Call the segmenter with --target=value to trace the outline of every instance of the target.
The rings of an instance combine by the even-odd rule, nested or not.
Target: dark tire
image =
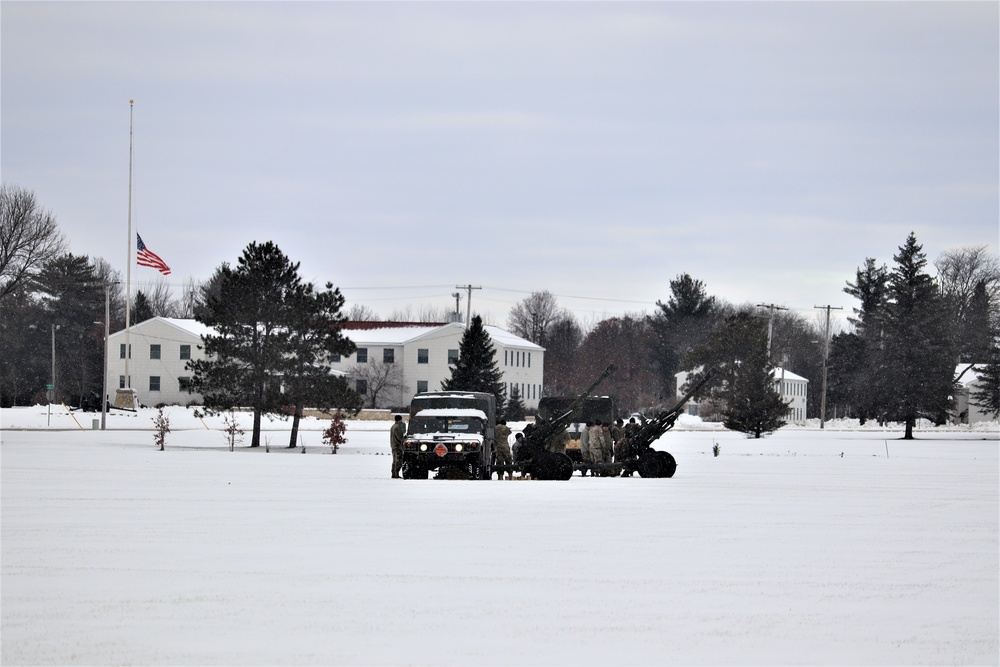
[[[674,458],[670,453],[663,451],[656,452],[656,456],[660,461],[661,472],[660,477],[671,478],[675,474],[677,466],[676,460]]]
[[[542,452],[537,455],[532,463],[533,477],[540,480],[556,480],[563,481],[568,480],[572,477],[573,469],[573,465],[571,459],[564,454],[559,454],[551,452]]]
[[[428,479],[429,475],[429,470],[425,467],[415,463],[404,463],[402,470],[402,477],[405,479]]]
[[[655,453],[651,451],[640,456],[638,462],[637,467],[640,477],[647,478],[656,478],[662,476],[662,467],[661,460]]]

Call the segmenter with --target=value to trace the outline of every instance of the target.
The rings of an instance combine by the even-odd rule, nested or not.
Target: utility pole
[[[757,304],[758,307],[770,309],[768,332],[768,341],[767,348],[768,360],[770,361],[771,357],[772,337],[774,316],[775,310],[788,310],[788,308],[778,306],[774,304]]]
[[[834,307],[828,305],[826,306],[814,306],[814,308],[825,309],[826,313],[826,324],[824,340],[823,368],[821,402],[821,429],[825,429],[825,415],[828,373],[828,365],[830,334],[830,310],[842,310],[842,307]]]
[[[456,289],[462,289],[467,290],[467,316],[465,324],[467,329],[471,320],[471,295],[473,289],[482,289],[482,286],[474,286],[470,284],[468,285],[460,285],[456,286]]]

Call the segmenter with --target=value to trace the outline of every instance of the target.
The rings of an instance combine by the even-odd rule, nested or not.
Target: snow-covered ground
[[[168,409],[172,429],[163,452],[153,449],[152,412],[109,415],[107,432],[90,429],[96,417],[43,407],[0,410],[0,475],[2,546],[0,663],[13,664],[498,664],[999,664],[1000,660],[1000,499],[998,426],[919,432],[917,442],[900,441],[901,431],[833,423],[825,430],[788,427],[761,441],[689,421],[666,435],[657,446],[672,452],[680,464],[674,479],[574,478],[567,482],[390,480],[387,422],[348,422],[348,445],[335,456],[320,441],[326,422],[307,420],[300,447],[287,449],[288,421],[266,421],[269,451],[242,446],[230,453],[218,417],[201,419],[182,407]]]

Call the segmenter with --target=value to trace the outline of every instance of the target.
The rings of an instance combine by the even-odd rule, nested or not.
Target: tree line
[[[984,247],[949,250],[934,263],[938,275],[931,277],[923,250],[911,233],[890,268],[868,257],[843,291],[859,301],[847,329],[830,338],[820,322],[789,311],[731,304],[709,293],[705,283],[684,272],[669,281],[670,294],[650,312],[607,318],[587,329],[546,290],[533,293],[510,309],[507,329],[545,348],[544,395],[580,393],[610,362],[619,369],[602,387],[623,411],[669,407],[677,393],[676,372],[716,366],[724,378],[701,403],[725,419],[748,419],[731,412],[745,403],[732,393],[737,387],[773,386],[766,374],[777,365],[809,379],[808,416],[818,417],[824,362],[829,375],[828,403],[838,416],[903,421],[910,427],[921,416],[940,422],[947,418],[956,386],[955,365],[974,361],[985,381],[975,400],[994,414],[1000,413],[997,396],[1000,266]],[[43,401],[46,384],[55,384],[59,399],[78,405],[99,404],[103,377],[103,324],[107,305],[111,332],[124,328],[125,298],[122,276],[102,259],[70,254],[53,216],[25,189],[5,184],[0,189],[0,343],[8,353],[0,357],[0,403],[5,406]],[[322,348],[348,350],[344,337],[323,339],[316,328],[350,319],[377,319],[371,310],[359,305],[344,313],[340,291],[301,282],[297,267],[272,244],[253,243],[233,268],[224,262],[205,284],[188,283],[180,300],[171,299],[165,285],[133,294],[131,305],[136,323],[153,316],[192,316],[220,330],[258,331],[250,342],[206,341],[206,349],[258,369],[264,366],[262,342],[279,342],[284,356],[296,358],[296,367],[282,370],[284,395],[276,395],[278,383],[260,383],[253,389],[264,412],[279,402],[299,407],[309,403],[317,377],[322,373]],[[226,381],[209,380],[207,365],[197,388],[209,402],[249,404]],[[446,309],[430,312],[401,312],[391,319],[446,321]],[[253,314],[254,326],[226,321],[236,312]],[[520,397],[506,396],[515,411],[524,409]],[[236,287],[255,298],[232,299]],[[264,302],[279,304],[273,312],[262,312]],[[392,378],[372,378],[372,384],[392,383]]]

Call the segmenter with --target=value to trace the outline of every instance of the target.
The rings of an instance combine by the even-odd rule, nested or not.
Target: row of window
[[[159,344],[150,344],[149,349],[149,359],[154,360],[160,360],[162,357],[162,346]],[[181,344],[179,347],[179,360],[191,360],[191,344]],[[126,344],[122,343],[120,346],[120,359],[126,359]],[[129,345],[129,358],[132,358],[131,353],[131,345]]]
[[[508,397],[512,396],[514,388],[517,388],[520,398],[526,400],[538,399],[541,392],[541,386],[536,384],[512,383],[508,383],[507,391],[506,393]]]
[[[148,386],[148,390],[152,392],[157,392],[161,391],[161,376],[149,376]],[[178,389],[181,391],[187,391],[191,381],[190,377],[178,377]],[[119,375],[119,388],[125,389],[126,385],[126,379],[124,375]]]
[[[417,353],[417,364],[428,364],[430,360],[429,348],[418,348]],[[369,349],[360,347],[356,349],[356,363],[369,363]],[[383,348],[383,363],[395,363],[395,348]],[[449,349],[447,352],[447,358],[448,364],[457,364],[459,357],[459,349]],[[332,355],[331,361],[335,363],[341,362],[343,359],[341,355]]]
[[[807,386],[805,383],[799,382],[792,383],[787,381],[783,383],[780,380],[775,383],[778,385],[784,385],[784,389],[781,393],[785,396],[805,396]]]
[[[505,350],[504,363],[505,366],[523,367],[531,368],[531,352],[527,352],[515,350]]]

